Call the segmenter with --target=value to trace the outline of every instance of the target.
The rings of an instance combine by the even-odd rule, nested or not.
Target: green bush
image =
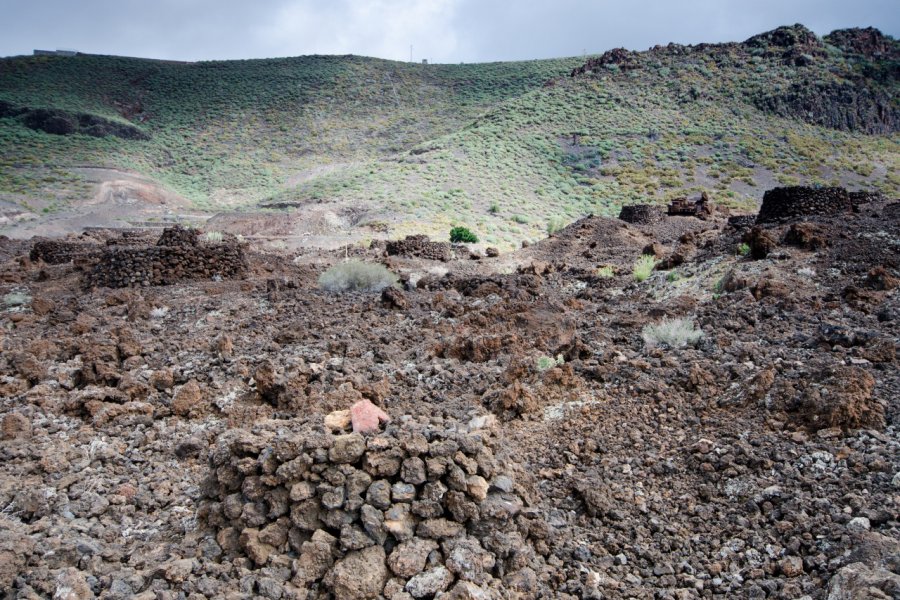
[[[565,226],[564,220],[558,217],[553,217],[548,221],[546,229],[548,235],[552,235],[557,232],[563,229]]]
[[[693,321],[689,319],[679,318],[677,319],[665,319],[658,323],[645,326],[642,331],[642,337],[647,347],[663,346],[670,348],[680,348],[688,345],[695,346],[705,334],[696,327]]]
[[[452,228],[450,232],[450,241],[453,243],[474,243],[478,242],[478,238],[472,231],[465,227],[461,226],[457,226]]]
[[[542,372],[565,363],[564,357],[560,354],[555,358],[548,356],[542,356],[538,358],[536,365],[538,371]]]
[[[633,276],[636,281],[641,282],[647,280],[658,262],[653,255],[645,254],[640,257],[636,262],[633,269]]]
[[[330,292],[359,291],[380,291],[396,283],[398,279],[396,275],[382,265],[373,263],[367,263],[356,260],[351,260],[333,266],[324,272],[319,278],[320,287]]]
[[[613,267],[609,265],[605,265],[605,266],[597,268],[596,272],[596,276],[603,278],[610,278],[615,276],[615,271]]]

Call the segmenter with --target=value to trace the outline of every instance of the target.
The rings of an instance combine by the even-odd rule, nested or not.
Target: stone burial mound
[[[489,598],[535,590],[543,560],[535,548],[546,549],[547,525],[527,505],[523,488],[507,475],[497,455],[499,440],[478,416],[467,425],[424,417],[417,421],[407,417],[403,423],[389,423],[384,432],[366,436],[360,433],[333,434],[320,424],[279,421],[260,422],[251,430],[232,430],[221,435],[209,455],[210,468],[197,518],[213,530],[223,551],[253,569],[254,588],[278,586],[285,597],[354,599],[373,598]]]
[[[88,286],[117,288],[168,285],[182,280],[225,279],[238,279],[245,276],[248,267],[243,248],[235,238],[228,238],[216,243],[209,243],[199,240],[197,231],[178,227],[166,228],[155,246],[143,247],[109,247],[101,254],[99,260],[85,280]]]
[[[427,235],[412,235],[400,240],[390,240],[386,242],[386,252],[388,256],[394,256],[409,257],[446,262],[453,258],[451,244],[444,242],[437,242],[431,241]]]
[[[880,194],[865,192],[850,192],[840,187],[829,187],[817,188],[801,186],[776,187],[766,192],[755,223],[778,223],[809,216],[827,216],[853,212],[862,204],[880,199]]]
[[[640,204],[630,205],[622,206],[618,218],[623,221],[634,224],[650,224],[655,223],[663,219],[664,213],[660,207],[655,205]]]

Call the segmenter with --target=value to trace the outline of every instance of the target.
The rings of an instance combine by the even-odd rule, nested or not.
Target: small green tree
[[[452,228],[450,232],[450,241],[453,243],[477,243],[478,239],[476,235],[466,227],[460,226]]]

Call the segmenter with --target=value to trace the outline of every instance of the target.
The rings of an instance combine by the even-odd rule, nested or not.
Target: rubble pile
[[[159,246],[193,246],[198,244],[199,230],[183,228],[179,226],[164,229],[156,245]]]
[[[400,240],[386,241],[386,251],[389,256],[395,256],[412,257],[445,262],[452,259],[451,245],[446,242],[434,242],[426,235],[412,235]]]
[[[217,531],[217,542],[227,554],[249,557],[261,579],[279,564],[291,569],[287,590],[307,590],[306,598],[429,598],[447,590],[455,598],[483,597],[477,594],[536,584],[535,572],[542,562],[531,541],[546,539],[547,525],[526,507],[520,488],[503,471],[496,455],[499,440],[483,427],[486,419],[477,417],[468,425],[425,418],[387,426],[385,432],[366,436],[360,433],[332,433],[320,425],[297,425],[295,421],[273,421],[257,424],[253,431],[233,430],[221,435],[209,455],[211,470],[199,512],[200,519]]]

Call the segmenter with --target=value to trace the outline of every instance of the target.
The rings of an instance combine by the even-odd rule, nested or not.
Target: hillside
[[[578,65],[578,59],[452,66],[406,64],[366,58],[317,56],[282,59],[185,64],[99,56],[52,57],[17,57],[0,61],[0,123],[2,158],[0,176],[2,199],[51,214],[88,199],[94,190],[77,168],[85,166],[131,171],[150,178],[200,209],[207,210],[251,204],[275,193],[296,180],[307,178],[331,167],[391,156],[425,140],[457,130],[497,102],[521,94]],[[13,113],[25,109],[53,109],[73,121],[86,114],[114,124],[130,125],[147,140],[124,139],[116,136],[56,135],[27,127],[27,120]]]
[[[614,214],[622,204],[662,200],[706,190],[715,202],[737,208],[754,209],[764,190],[778,184],[837,184],[897,194],[899,187],[898,42],[871,29],[837,31],[821,39],[797,24],[732,44],[656,47],[646,52],[612,51],[595,58],[476,65],[416,65],[356,57],[323,57],[182,64],[96,56],[11,58],[0,65],[0,183],[0,197],[10,214],[23,209],[68,227],[90,199],[95,213],[122,211],[122,222],[184,213],[201,219],[219,211],[243,211],[214,221],[222,229],[322,242],[336,236],[362,238],[422,231],[443,237],[451,224],[468,223],[488,243],[508,248],[589,213]],[[53,135],[27,126],[36,109],[53,109],[55,117],[75,123],[90,116],[69,135]],[[120,132],[91,138],[99,130]]]

